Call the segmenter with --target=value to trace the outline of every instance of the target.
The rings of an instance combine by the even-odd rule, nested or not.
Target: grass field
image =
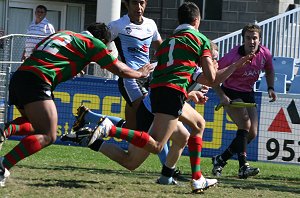
[[[251,164],[260,168],[262,172],[254,178],[243,180],[237,179],[237,171],[238,163],[234,160],[230,161],[224,170],[223,176],[219,180],[219,184],[215,187],[208,189],[201,195],[192,195],[188,181],[179,182],[179,186],[166,186],[155,184],[156,179],[158,178],[161,167],[157,156],[151,155],[141,167],[132,172],[128,171],[119,165],[99,153],[94,152],[86,148],[67,146],[53,145],[22,161],[10,170],[11,175],[5,187],[0,189],[0,197],[31,197],[45,198],[50,197],[85,197],[129,197],[133,198],[140,197],[211,197],[276,197],[300,197],[300,166],[267,163],[253,162]],[[187,178],[190,178],[189,158],[184,156],[180,160],[178,165],[184,173]],[[211,162],[210,158],[202,158],[202,167],[204,175],[211,178]],[[0,154],[3,155],[19,142],[16,141],[7,141]]]

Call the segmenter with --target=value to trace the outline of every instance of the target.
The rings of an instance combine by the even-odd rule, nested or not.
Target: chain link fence
[[[8,101],[8,89],[10,74],[17,70],[17,68],[23,63],[21,61],[25,45],[25,40],[30,37],[42,37],[40,36],[33,35],[17,34],[5,35],[7,36],[0,37],[0,127],[7,121]],[[95,63],[90,63],[85,69],[85,74],[108,79],[115,79],[115,75],[105,69],[101,69],[100,66]]]

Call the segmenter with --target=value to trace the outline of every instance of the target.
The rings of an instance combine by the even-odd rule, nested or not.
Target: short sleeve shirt
[[[265,46],[260,46],[258,51],[250,63],[245,65],[237,70],[223,82],[223,86],[237,91],[244,92],[251,92],[256,81],[257,81],[262,70],[273,70],[272,56],[269,50]],[[241,58],[243,56],[239,52],[239,48],[244,46],[236,46],[228,53],[224,56],[218,61],[219,69],[222,69],[232,64]]]
[[[121,57],[122,61],[126,63],[130,67],[136,70],[143,66],[146,63],[150,62],[150,46],[153,41],[161,40],[161,37],[159,33],[155,22],[151,19],[143,17],[143,23],[139,25],[132,23],[128,15],[124,15],[124,16],[117,20],[109,23],[108,26],[110,30],[112,36],[111,40],[115,41],[119,54]]]
[[[56,32],[52,24],[45,18],[39,23],[37,25],[34,20],[29,26],[26,34],[29,35],[35,35],[35,37],[28,37],[26,38],[25,45],[25,52],[24,56],[27,58],[29,57],[33,50],[36,45],[42,40],[43,40],[43,37],[36,37],[37,36],[48,36]]]

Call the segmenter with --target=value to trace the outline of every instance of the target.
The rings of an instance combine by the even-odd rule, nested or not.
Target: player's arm
[[[205,77],[208,83],[212,84],[213,83],[214,83],[216,76],[216,70],[211,57],[209,56],[205,56],[201,57],[201,64],[203,72],[203,74]],[[197,82],[201,84],[201,83],[197,78]]]
[[[230,104],[230,100],[231,102],[230,98],[227,97],[227,96],[221,88],[220,85],[217,85],[213,87],[214,90],[219,97],[220,99],[220,104],[225,105],[225,106]]]
[[[218,64],[216,60],[213,60],[214,67],[216,71],[216,77],[214,82],[210,84],[206,77],[203,73],[200,73],[197,77],[197,82],[200,82],[198,83],[203,84],[212,87],[216,86],[223,82],[237,69],[244,66],[246,64],[250,63],[254,55],[250,54],[241,58],[237,61],[225,68],[218,70]],[[198,74],[193,74],[196,75]]]
[[[251,61],[254,55],[252,53],[241,58],[232,64],[225,68],[218,70],[217,69],[216,75],[216,79],[214,83],[210,86],[215,86],[223,82],[237,69],[244,66],[245,65],[249,63],[251,63]]]
[[[157,51],[159,46],[161,45],[162,41],[162,39],[158,39],[160,40],[153,41],[151,44],[152,49],[153,48]]]
[[[116,60],[114,64],[111,66],[106,68],[106,69],[114,74],[124,78],[144,78],[148,76],[150,72],[154,71],[153,70],[153,66],[149,63],[145,64],[144,66],[137,70],[132,69],[122,62],[118,60]]]
[[[265,69],[265,71],[266,81],[268,86],[268,90],[269,98],[273,98],[271,100],[271,102],[276,101],[277,96],[276,95],[275,91],[274,90],[274,84],[275,74],[273,69]]]

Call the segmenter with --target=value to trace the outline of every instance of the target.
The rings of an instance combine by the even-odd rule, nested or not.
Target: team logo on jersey
[[[250,71],[245,71],[243,75],[241,76],[247,76],[245,77],[251,76],[255,76],[260,74],[261,70],[248,70]]]
[[[130,27],[126,27],[125,29],[127,33],[127,34],[131,34],[132,30]]]
[[[145,53],[149,52],[149,48],[145,43],[143,46],[139,48],[140,47],[128,47],[128,51],[131,52],[145,52]]]

